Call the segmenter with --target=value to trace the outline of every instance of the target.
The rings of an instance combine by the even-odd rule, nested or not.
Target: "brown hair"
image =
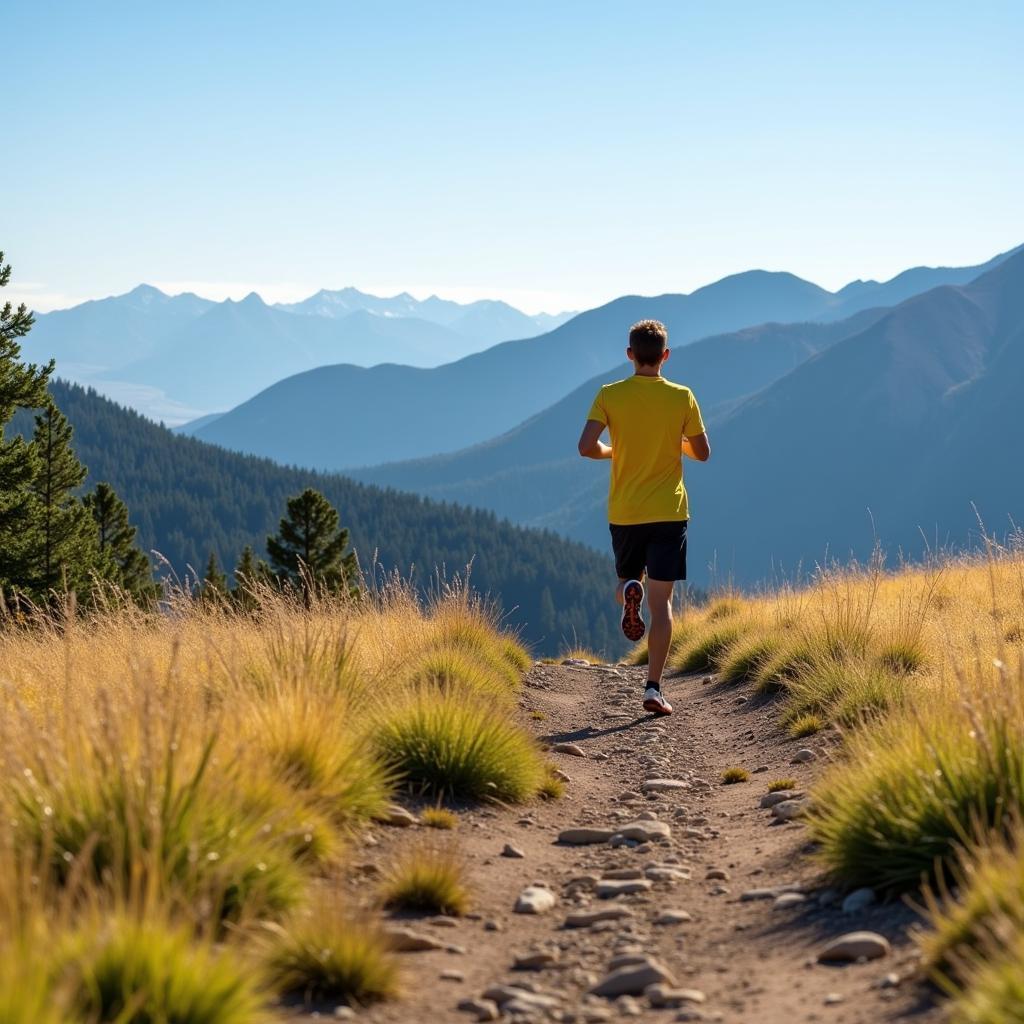
[[[667,347],[668,337],[668,332],[664,324],[656,320],[647,319],[637,322],[629,330],[629,346],[636,360],[640,365],[653,366],[658,364]]]

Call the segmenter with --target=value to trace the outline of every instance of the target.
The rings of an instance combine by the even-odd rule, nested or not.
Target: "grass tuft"
[[[775,634],[767,633],[742,636],[725,650],[719,660],[720,678],[722,682],[733,684],[752,682],[758,679],[763,666],[777,656],[782,645],[782,639]]]
[[[713,671],[720,667],[720,661],[727,650],[739,640],[746,632],[742,623],[734,621],[705,624],[693,631],[671,658],[670,667],[682,673]]]
[[[563,651],[559,656],[559,661],[568,660],[576,660],[585,662],[591,665],[599,665],[604,663],[605,659],[590,650],[576,646]]]
[[[396,959],[386,935],[374,923],[350,918],[327,901],[317,900],[312,903],[308,912],[270,929],[261,957],[262,967],[269,984],[282,996],[298,996],[307,1001],[340,1000],[361,1005],[394,997],[398,988],[398,969]]]
[[[750,777],[749,771],[744,768],[737,766],[731,766],[723,771],[720,778],[723,785],[734,784],[748,781]]]
[[[385,906],[394,909],[426,913],[437,913],[457,916],[467,912],[469,905],[469,895],[465,884],[463,863],[451,848],[418,844],[404,852],[388,870],[381,894]]]
[[[425,826],[441,830],[452,830],[457,826],[459,820],[457,814],[447,809],[439,807],[425,808],[420,815],[420,821]]]
[[[401,776],[410,787],[442,797],[460,797],[479,800],[491,797],[510,802],[522,802],[537,793],[544,779],[544,766],[539,749],[530,736],[495,707],[475,703],[454,695],[417,694],[404,706],[388,709],[388,717],[377,724],[376,743],[384,762]]]
[[[820,715],[810,712],[805,712],[794,717],[787,728],[788,735],[792,738],[800,738],[812,735],[818,732],[824,727],[825,723]]]
[[[795,789],[798,785],[797,780],[790,778],[771,780],[768,784],[767,791],[770,793]]]

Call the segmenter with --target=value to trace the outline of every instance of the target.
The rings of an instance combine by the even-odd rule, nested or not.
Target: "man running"
[[[672,632],[672,598],[675,581],[686,579],[688,500],[683,480],[682,455],[704,462],[710,457],[710,446],[697,402],[690,389],[665,379],[661,369],[669,356],[667,328],[656,320],[643,320],[631,326],[626,353],[635,370],[631,377],[603,386],[594,401],[578,443],[581,457],[612,460],[608,504],[608,516],[618,579],[616,598],[623,607],[621,624],[624,635],[634,643],[646,634],[641,608],[644,595],[643,576],[647,576],[647,598],[650,621],[648,676],[643,699],[643,708],[660,715],[671,715],[673,709],[660,688]],[[611,444],[603,444],[599,438],[607,427]]]

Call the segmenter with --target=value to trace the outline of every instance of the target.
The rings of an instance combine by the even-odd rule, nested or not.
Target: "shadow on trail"
[[[642,715],[628,722],[618,722],[603,728],[598,728],[591,726],[586,726],[576,730],[547,734],[540,737],[542,741],[549,743],[575,742],[581,740],[593,739],[628,731],[657,719],[657,715],[652,713]]]

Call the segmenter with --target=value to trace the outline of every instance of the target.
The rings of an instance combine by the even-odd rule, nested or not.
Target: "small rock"
[[[587,756],[584,750],[576,744],[566,742],[556,744],[551,748],[555,752],[583,758]]]
[[[446,981],[463,982],[465,977],[462,971],[451,969],[447,969],[440,972],[439,978]]]
[[[654,920],[654,925],[670,926],[685,923],[692,921],[692,916],[684,910],[678,910],[666,909],[661,911]]]
[[[778,890],[771,888],[755,888],[742,892],[739,898],[741,902],[747,902],[759,900],[774,899],[779,895]]]
[[[516,913],[527,914],[542,914],[548,912],[555,906],[556,896],[548,889],[540,886],[532,885],[524,889],[517,899],[513,909]]]
[[[333,1013],[333,1017],[337,1020],[354,1020],[356,1017],[356,1013],[351,1007],[343,1005],[335,1007]]]
[[[557,768],[553,768],[550,773],[552,777],[564,783],[568,783],[571,782],[571,778],[567,773]]]
[[[660,778],[656,778],[648,780],[641,784],[641,790],[644,793],[661,792],[667,792],[690,789],[690,784],[684,780]]]
[[[524,852],[515,846],[506,843],[501,852],[501,856],[508,858],[521,859],[525,857]]]
[[[598,881],[605,880],[632,880],[644,878],[644,871],[638,868],[619,868],[605,871]]]
[[[393,949],[398,952],[412,952],[441,949],[444,945],[431,935],[416,932],[406,928],[392,928],[386,930],[386,935]]]
[[[753,774],[758,774],[768,772],[771,768],[767,765],[759,765],[753,769]]]
[[[476,1021],[494,1021],[499,1019],[499,1010],[497,1005],[494,1001],[486,999],[462,999],[457,1006],[458,1010],[473,1014]]]
[[[718,868],[714,868],[707,871],[705,876],[705,880],[719,880],[724,881],[729,880],[729,874],[726,870]]]
[[[484,922],[484,928],[486,931],[497,932],[503,931],[503,926],[499,920],[489,919]]]
[[[428,922],[431,926],[438,927],[453,928],[458,926],[459,922],[456,918],[442,915],[431,918]]]
[[[608,998],[615,998],[622,995],[641,995],[648,986],[662,982],[667,982],[674,987],[675,983],[667,969],[653,958],[644,958],[642,962],[623,966],[610,972],[599,982],[588,990],[591,994]]]
[[[633,916],[632,911],[625,907],[611,907],[606,908],[583,911],[567,915],[563,927],[570,929],[589,927],[601,922],[612,921]]]
[[[416,825],[419,823],[415,815],[399,805],[395,804],[388,806],[381,814],[377,820],[384,824],[396,827],[408,827]]]
[[[868,960],[884,957],[892,950],[887,939],[877,933],[866,931],[856,931],[839,936],[823,948],[817,956],[818,962],[853,962],[862,958]]]
[[[616,880],[610,879],[599,882],[596,888],[596,893],[599,898],[606,899],[624,895],[631,895],[650,890],[652,884],[648,879],[636,879]]]
[[[537,950],[515,956],[512,969],[528,971],[540,970],[557,962],[557,956],[550,951]]]
[[[892,989],[898,987],[902,979],[898,973],[894,972],[890,972],[879,980],[876,987],[880,989]]]
[[[645,873],[647,878],[653,882],[667,882],[672,883],[678,881],[686,880],[690,878],[690,874],[688,870],[679,868],[659,867],[656,866],[646,869]]]
[[[618,828],[615,834],[625,839],[640,842],[645,842],[659,838],[668,839],[671,835],[671,828],[667,823],[655,820],[644,820],[640,819],[626,824]]]
[[[772,909],[785,909],[805,902],[806,898],[802,893],[792,892],[781,893],[774,901]]]
[[[763,795],[760,799],[760,807],[763,809],[769,809],[786,800],[797,799],[802,795],[792,790],[780,790]]]
[[[845,998],[841,993],[829,993],[824,998],[823,1002],[825,1006],[841,1004]]]
[[[712,887],[709,891],[710,895],[717,896],[726,895],[730,893],[730,888],[720,884]]]
[[[850,914],[859,912],[874,903],[876,898],[875,893],[871,888],[865,887],[853,891],[843,899],[841,908],[844,913]]]
[[[568,845],[587,845],[608,842],[616,833],[610,830],[586,827],[578,827],[565,830],[559,833],[557,842]]]
[[[704,992],[696,989],[676,989],[661,983],[655,983],[647,988],[644,993],[653,1008],[678,1008],[688,1003],[700,1004],[705,1002],[706,996]]]
[[[802,748],[795,753],[790,763],[797,764],[807,763],[815,760],[817,755],[811,750],[806,748]]]
[[[792,820],[803,815],[806,811],[806,802],[803,800],[797,800],[791,799],[780,802],[772,808],[772,816],[777,819],[784,821]]]

